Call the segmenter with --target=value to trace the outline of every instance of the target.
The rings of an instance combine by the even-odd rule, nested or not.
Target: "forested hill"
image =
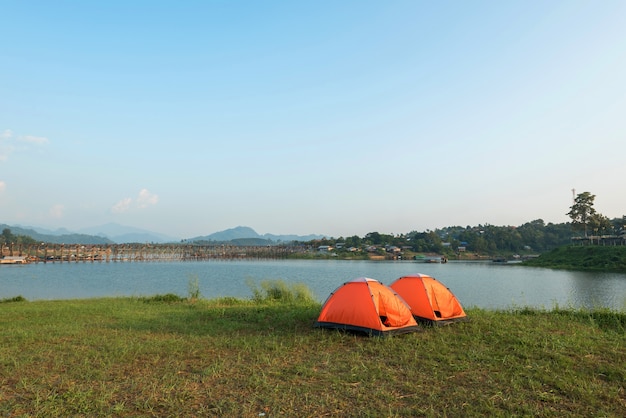
[[[104,237],[94,235],[78,234],[74,233],[58,235],[43,234],[31,229],[14,226],[10,226],[5,224],[0,224],[0,231],[3,231],[8,228],[13,236],[24,236],[32,238],[35,242],[42,242],[56,244],[81,244],[85,245],[94,244],[94,245],[113,244],[114,242]]]
[[[453,226],[422,232],[413,231],[405,234],[395,235],[383,234],[376,232],[368,233],[363,237],[353,236],[316,240],[316,244],[333,246],[339,241],[344,248],[361,248],[365,246],[408,248],[416,252],[430,252],[442,254],[453,254],[461,252],[485,255],[538,254],[571,243],[573,231],[570,224],[566,223],[555,224],[551,223],[546,224],[543,220],[539,219],[519,226],[496,226],[487,224],[475,226]]]

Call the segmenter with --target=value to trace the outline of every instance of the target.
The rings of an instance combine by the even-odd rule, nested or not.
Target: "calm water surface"
[[[407,261],[385,262],[325,260],[306,261],[302,260],[226,261],[131,263],[63,263],[34,264],[19,266],[0,265],[0,299],[21,295],[29,300],[52,300],[118,296],[146,296],[169,293],[188,296],[189,284],[197,279],[202,297],[209,298],[228,296],[247,298],[253,294],[248,283],[258,284],[264,280],[280,279],[286,282],[304,283],[313,291],[320,302],[324,301],[332,291],[345,282],[358,277],[367,276],[388,284],[405,274],[425,273],[435,277],[451,289],[465,307],[502,308],[529,306],[549,309],[557,305],[563,307],[606,307],[626,311],[626,274],[610,273],[591,273],[560,271],[486,262],[450,262],[446,264],[429,264]]]

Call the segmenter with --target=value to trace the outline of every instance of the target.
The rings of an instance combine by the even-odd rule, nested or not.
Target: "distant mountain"
[[[189,239],[188,241],[195,242],[199,241],[218,242],[225,242],[238,241],[255,242],[255,245],[259,245],[285,243],[296,241],[310,241],[315,239],[319,239],[325,237],[322,235],[316,235],[312,234],[303,236],[297,235],[280,235],[268,234],[260,235],[252,228],[244,226],[237,226],[237,227],[214,233],[205,236],[201,236]],[[256,241],[249,241],[253,239]]]
[[[148,242],[153,243],[157,243],[176,242],[178,239],[143,229],[126,226],[114,223],[110,223],[102,225],[88,228],[83,228],[78,232],[105,237],[110,239],[116,243],[144,243]]]
[[[36,241],[59,244],[97,244],[150,243],[174,243],[180,240],[165,235],[137,228],[112,223],[94,227],[84,228],[75,233],[64,228],[53,230],[37,227],[11,226],[0,223],[0,231],[5,228],[9,228],[14,235],[24,235],[32,237]],[[193,242],[226,242],[236,245],[274,245],[296,241],[304,242],[322,238],[325,236],[312,234],[303,236],[297,235],[282,235],[268,234],[260,235],[253,228],[242,226],[237,227],[214,233],[209,235],[192,238],[186,241]]]
[[[50,233],[43,233],[31,227],[11,226],[4,224],[0,224],[0,230],[4,230],[6,228],[10,229],[13,235],[22,235],[29,236],[35,240],[41,242],[59,244],[87,244],[96,245],[113,244],[114,242],[105,237],[74,233],[65,230],[51,231],[46,231]]]
[[[51,230],[39,227],[35,227],[0,225],[0,231],[5,228],[9,228],[14,235],[26,235],[31,237],[38,241],[51,243],[84,244],[106,244],[139,243],[158,243],[177,242],[178,239],[161,234],[137,228],[125,226],[113,223],[82,229],[77,232],[73,232],[63,228],[55,230]]]
[[[243,226],[239,226],[237,227],[218,232],[213,233],[209,235],[195,238],[191,240],[218,241],[230,241],[235,239],[248,238],[261,238],[261,236],[255,231],[252,228]]]
[[[26,226],[16,225],[18,226],[9,227],[13,230],[15,228],[23,228],[36,231],[38,233],[46,235],[58,236],[67,235],[71,235],[75,233],[65,228],[61,228],[54,230],[50,230],[45,228],[39,227]]]
[[[279,242],[290,242],[297,241],[304,242],[313,240],[320,239],[327,237],[328,236],[315,234],[303,235],[304,236],[298,235],[275,235],[266,233],[262,235],[263,238]]]

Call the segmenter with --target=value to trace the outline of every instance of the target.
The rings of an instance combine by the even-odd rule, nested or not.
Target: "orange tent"
[[[332,328],[363,332],[370,335],[385,335],[417,331],[419,328],[406,302],[387,286],[376,280],[363,277],[345,283],[334,291],[329,297],[324,304],[315,326],[325,328]]]
[[[418,321],[436,324],[444,324],[467,319],[466,315],[461,305],[457,299],[447,287],[432,277],[424,274],[415,274],[417,275],[402,276],[389,286],[394,290],[410,305],[412,314]]]

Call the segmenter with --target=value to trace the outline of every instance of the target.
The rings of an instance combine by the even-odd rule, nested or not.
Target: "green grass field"
[[[597,245],[579,246],[572,246],[570,245],[557,248],[547,253],[542,254],[537,258],[524,261],[523,265],[548,268],[606,272],[615,272],[622,273],[626,272],[626,246],[601,246]]]
[[[490,311],[474,308],[465,308],[471,321],[388,338],[373,338],[312,327],[321,307],[307,298],[258,288],[252,300],[162,297],[53,301],[3,301],[0,306],[0,415],[7,417],[38,416],[120,416],[125,417],[170,416],[312,417],[331,416],[392,417],[421,416],[599,416],[626,417],[626,314],[622,312],[557,309],[548,311],[521,308],[508,311]]]

